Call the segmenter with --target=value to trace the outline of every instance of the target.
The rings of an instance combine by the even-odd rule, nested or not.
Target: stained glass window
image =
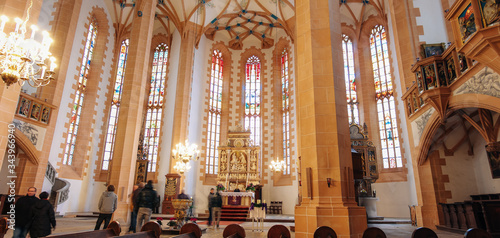
[[[97,25],[94,19],[89,25],[86,41],[81,63],[78,82],[77,83],[77,88],[73,105],[67,139],[63,157],[63,164],[72,165],[73,159],[73,154],[75,149],[75,145],[82,108],[84,98],[86,89],[87,80],[92,58],[93,51],[95,46],[95,42],[97,33]]]
[[[348,113],[349,123],[354,123],[359,124],[358,101],[356,91],[356,84],[359,82],[356,82],[355,76],[353,46],[351,39],[347,35],[343,35],[343,40],[342,45],[343,49],[344,69],[345,76],[346,94]]]
[[[155,172],[158,158],[159,144],[161,125],[161,119],[163,107],[165,85],[167,69],[169,47],[166,44],[162,43],[156,47],[153,57],[152,72],[151,71],[150,87],[145,121],[143,147],[149,161],[148,168],[148,172]]]
[[[396,113],[394,100],[389,58],[386,32],[383,26],[379,25],[372,30],[370,38],[370,43],[373,71],[375,86],[380,136],[383,161],[383,168],[395,168],[402,167],[402,159],[400,149],[399,138],[397,128]]]
[[[249,128],[251,132],[251,138],[255,145],[260,145],[261,124],[260,119],[260,106],[261,86],[260,73],[261,67],[260,60],[257,56],[252,56],[247,60],[246,67],[245,94],[245,127],[248,131]]]
[[[112,158],[113,152],[116,133],[117,123],[119,113],[122,91],[123,82],[127,57],[129,42],[128,38],[122,42],[120,49],[120,53],[118,61],[118,65],[116,73],[116,77],[113,92],[113,97],[111,103],[111,107],[106,134],[105,146],[104,151],[102,166],[102,170],[108,170],[109,162]]]
[[[217,146],[219,145],[220,137],[221,108],[222,98],[223,70],[223,62],[222,53],[218,50],[214,50],[212,56],[210,88],[209,111],[208,115],[207,132],[207,139],[206,158],[207,164],[205,173],[210,174],[216,174],[218,171],[218,153]]]
[[[291,134],[290,127],[290,101],[289,68],[289,62],[288,53],[286,49],[284,49],[281,55],[281,74],[282,96],[282,118],[283,150],[283,159],[287,168],[282,172],[285,174],[290,174],[291,158],[290,138]]]

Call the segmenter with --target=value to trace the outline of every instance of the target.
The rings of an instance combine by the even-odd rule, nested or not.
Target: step
[[[245,216],[245,217],[249,214],[245,213],[221,213],[221,216]]]
[[[225,221],[229,220],[234,221],[246,221],[247,218],[245,217],[221,217],[221,220]]]

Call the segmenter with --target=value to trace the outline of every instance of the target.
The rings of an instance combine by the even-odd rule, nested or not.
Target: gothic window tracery
[[[400,148],[399,137],[397,127],[395,103],[393,93],[392,77],[390,71],[391,66],[390,66],[386,31],[383,26],[379,25],[373,28],[370,38],[370,45],[375,86],[375,96],[377,105],[379,130],[380,135],[383,163],[383,168],[397,168],[402,167],[402,160]]]
[[[207,165],[205,171],[208,174],[217,174],[218,168],[218,152],[217,148],[220,141],[220,127],[221,121],[222,99],[223,70],[223,61],[222,52],[219,50],[214,50],[212,56],[210,88],[209,107],[207,129],[207,141],[206,156]]]
[[[127,39],[122,42],[120,49],[120,53],[119,56],[115,82],[113,90],[113,97],[111,102],[111,106],[110,113],[108,120],[108,124],[106,132],[106,136],[102,166],[102,170],[108,170],[110,160],[112,159],[114,145],[118,118],[122,93],[122,89],[124,77],[127,56],[129,44],[129,40]]]
[[[97,34],[97,24],[95,19],[93,19],[89,25],[85,46],[82,58],[75,96],[71,113],[70,123],[63,158],[63,164],[72,165],[73,161],[73,154],[75,150],[76,140],[78,132],[80,119],[86,88],[91,62]]]
[[[285,174],[290,174],[291,157],[291,153],[290,142],[291,141],[290,114],[291,109],[290,102],[290,91],[289,64],[289,60],[288,53],[287,49],[283,49],[281,56],[281,71],[282,105],[282,128],[283,138],[283,160],[285,161],[286,169],[282,172]]]
[[[343,39],[342,43],[344,64],[345,81],[346,89],[346,96],[348,111],[348,115],[349,123],[359,124],[359,120],[358,101],[356,89],[358,83],[355,78],[354,57],[352,40],[346,35],[343,35]]]
[[[260,145],[261,129],[261,120],[260,116],[261,110],[260,106],[261,98],[261,74],[260,76],[261,66],[260,59],[254,55],[249,57],[246,63],[246,67],[245,94],[245,112],[244,121],[245,129],[250,129],[251,133],[251,138],[253,142],[256,146]]]

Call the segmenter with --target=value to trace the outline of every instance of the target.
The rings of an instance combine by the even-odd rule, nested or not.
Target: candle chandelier
[[[199,151],[196,144],[189,144],[187,140],[186,139],[185,144],[180,144],[182,143],[177,144],[174,150],[172,150],[172,158],[177,161],[174,167],[174,169],[180,172],[181,174],[189,170],[192,167],[188,164],[191,160],[196,161],[198,158]]]
[[[2,79],[7,86],[17,82],[22,86],[27,81],[33,87],[38,87],[48,85],[54,78],[54,70],[56,66],[54,57],[51,57],[49,50],[52,40],[46,31],[42,32],[43,38],[41,42],[34,40],[35,33],[38,29],[35,25],[31,26],[31,37],[25,39],[26,25],[29,19],[31,9],[33,2],[31,1],[28,8],[25,22],[18,18],[15,19],[16,25],[15,30],[7,34],[3,31],[8,18],[5,16],[0,16],[0,75]]]
[[[279,158],[276,158],[276,161],[272,160],[270,165],[269,166],[270,170],[274,172],[280,172],[285,170],[286,166],[285,162],[282,159],[280,162]]]

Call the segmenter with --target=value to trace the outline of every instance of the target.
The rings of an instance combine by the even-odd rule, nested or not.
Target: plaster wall
[[[72,86],[76,83],[76,79],[79,72],[76,69],[80,67],[81,50],[85,46],[81,44],[88,29],[85,28],[85,24],[88,24],[88,19],[93,7],[103,8],[106,12],[109,29],[108,33],[110,37],[114,36],[112,21],[105,3],[101,1],[83,1],[74,38],[67,75],[59,76],[64,79],[64,89],[61,100],[61,105],[58,109],[57,120],[49,158],[49,162],[59,170],[58,162],[62,159],[58,156],[64,152],[60,146],[66,139],[67,129],[64,124],[69,122],[67,115],[71,113],[70,107],[65,106],[73,103],[71,96],[75,91]],[[97,152],[100,141],[99,137],[102,132],[97,129],[91,136],[91,141],[89,141],[90,149],[87,153],[89,160],[82,180],[76,180],[72,179],[68,180],[71,184],[69,195],[69,199],[64,203],[58,206],[57,210],[62,214],[69,212],[84,212],[92,210],[94,205],[87,202],[97,199],[95,194],[103,189],[99,187],[94,187],[93,172],[95,168],[95,162],[98,158]],[[88,79],[90,80],[99,80],[97,95],[105,95],[111,77],[114,43],[114,39],[110,38],[106,43],[106,50],[103,56],[108,56],[103,59],[103,72],[98,79]],[[106,101],[104,96],[93,99],[91,98],[84,98],[87,100],[96,100],[95,109],[96,114],[93,115],[95,121],[94,128],[101,128],[103,123],[104,111]]]
[[[477,133],[471,140],[475,141],[474,146],[475,158],[473,161],[473,168],[474,168],[477,191],[478,194],[499,193],[500,189],[500,178],[494,179],[492,177],[491,171],[485,148],[486,143]],[[493,121],[497,121],[499,114],[497,116]],[[500,135],[497,139],[497,141],[500,141]]]
[[[419,40],[428,44],[445,43],[449,41],[448,39],[444,16],[444,10],[441,1],[431,0],[413,0],[414,7],[420,9],[420,16],[416,16],[416,24],[423,27],[423,35],[419,35]]]
[[[164,109],[163,114],[163,122],[161,144],[159,145],[161,149],[159,152],[158,172],[156,188],[162,188],[157,190],[163,202],[164,197],[164,189],[166,181],[165,175],[170,172],[170,159],[171,155],[172,139],[174,115],[175,101],[177,84],[179,61],[178,61],[180,53],[181,37],[178,31],[174,31],[172,34],[172,41],[169,50],[169,55],[168,72],[166,84]]]
[[[417,205],[416,202],[412,202],[411,196],[412,195],[409,190],[408,182],[391,182],[389,183],[376,183],[372,185],[372,189],[376,189],[376,194],[379,199],[376,203],[377,215],[383,217],[387,217],[402,218],[409,219],[410,215],[408,205]]]

